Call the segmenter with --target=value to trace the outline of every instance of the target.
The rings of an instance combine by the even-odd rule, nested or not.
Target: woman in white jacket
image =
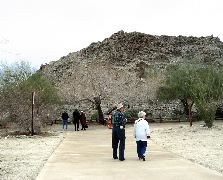
[[[147,145],[147,139],[150,138],[150,131],[148,123],[145,119],[146,113],[142,111],[141,110],[138,114],[139,119],[135,121],[134,128],[134,135],[136,139],[137,147],[137,151],[139,159],[140,161],[142,158],[144,162],[145,160],[145,155],[144,155],[146,151]]]

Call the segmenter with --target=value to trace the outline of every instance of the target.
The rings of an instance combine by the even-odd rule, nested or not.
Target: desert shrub
[[[94,111],[92,115],[91,116],[91,120],[94,120],[98,122],[99,118],[98,111]]]
[[[124,113],[125,116],[129,122],[131,122],[137,119],[138,119],[138,114],[139,110],[137,109],[127,109]]]
[[[213,125],[214,120],[216,111],[216,105],[211,105],[210,103],[208,108],[207,109],[207,104],[203,103],[200,104],[199,103],[197,107],[199,111],[199,119],[203,120],[208,128],[211,128]]]
[[[41,113],[42,107],[47,108],[47,105],[59,102],[59,99],[55,88],[47,78],[43,75],[41,71],[34,71],[31,67],[29,63],[21,62],[22,63],[17,63],[10,65],[5,64],[1,64],[0,69],[0,96],[1,100],[0,105],[0,114],[7,114],[10,119],[17,127],[19,131],[24,132],[30,132],[31,128],[31,122],[32,116],[31,112],[32,104],[32,92],[35,92],[36,96],[35,95],[34,116],[36,119],[34,123],[39,124],[36,126],[38,130],[42,123]]]
[[[195,104],[200,115],[204,120],[208,127],[212,127],[212,123],[209,121],[213,121],[215,114],[213,113],[213,109],[216,109],[216,104],[222,99],[223,95],[223,69],[208,65],[192,63],[188,64],[187,63],[183,64],[171,65],[167,68],[166,74],[166,78],[163,86],[160,87],[157,92],[157,97],[161,100],[173,100],[180,99],[184,106],[190,113],[191,118],[192,107],[194,103]],[[190,117],[190,124],[192,127],[192,120]],[[212,118],[210,117],[212,114]]]

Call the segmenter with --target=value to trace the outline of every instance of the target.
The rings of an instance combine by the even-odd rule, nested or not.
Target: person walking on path
[[[75,131],[79,131],[79,127],[80,115],[79,111],[76,109],[75,109],[73,113],[73,122],[75,129]]]
[[[67,129],[68,123],[68,119],[69,117],[67,112],[65,110],[62,114],[63,130],[64,129],[68,130]]]
[[[112,135],[112,139],[113,157],[114,159],[118,159],[117,153],[118,145],[119,143],[119,159],[120,161],[124,161],[125,160],[124,156],[125,142],[125,125],[127,121],[123,113],[125,109],[124,108],[123,104],[119,104],[117,108],[116,112],[113,113],[113,122]]]
[[[80,120],[82,127],[81,131],[82,130],[87,130],[85,129],[87,124],[86,123],[86,117],[84,112],[82,111],[81,110],[80,116]]]
[[[142,111],[141,110],[138,114],[139,119],[135,121],[134,128],[134,136],[136,139],[137,148],[137,152],[139,160],[141,160],[145,161],[145,154],[147,146],[147,139],[150,138],[150,130],[148,122],[145,119],[146,113]]]

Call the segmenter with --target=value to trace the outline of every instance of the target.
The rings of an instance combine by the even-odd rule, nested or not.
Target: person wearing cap
[[[139,160],[141,160],[145,161],[145,154],[147,146],[147,139],[150,138],[150,130],[148,122],[145,119],[146,113],[144,111],[140,111],[138,114],[139,119],[135,121],[134,128],[134,136],[136,139],[137,148],[137,152]]]
[[[113,157],[114,159],[120,159],[118,160],[123,161],[125,160],[124,156],[125,142],[125,125],[127,120],[126,119],[123,113],[125,109],[124,108],[123,104],[119,104],[117,107],[117,109],[115,113],[114,111],[113,118],[113,122],[112,135],[112,139]],[[119,158],[118,158],[117,154],[118,144],[119,146]]]

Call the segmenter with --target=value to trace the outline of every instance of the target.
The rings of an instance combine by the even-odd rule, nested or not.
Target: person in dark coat
[[[63,129],[67,128],[65,129],[67,130],[68,119],[69,117],[67,112],[65,110],[62,114],[62,115]]]
[[[85,129],[87,124],[86,123],[86,117],[84,112],[82,111],[81,110],[80,117],[80,122],[82,126],[82,129],[80,130],[87,130]]]
[[[125,109],[124,108],[123,104],[119,104],[117,108],[116,112],[113,113],[113,118],[112,139],[113,157],[115,159],[120,159],[118,160],[123,161],[125,160],[124,156],[125,144],[125,125],[127,121],[123,113]],[[117,151],[119,145],[119,158],[117,155]]]
[[[76,109],[75,109],[73,113],[73,123],[75,128],[75,132],[76,130],[79,131],[79,127],[80,115],[79,111]]]

